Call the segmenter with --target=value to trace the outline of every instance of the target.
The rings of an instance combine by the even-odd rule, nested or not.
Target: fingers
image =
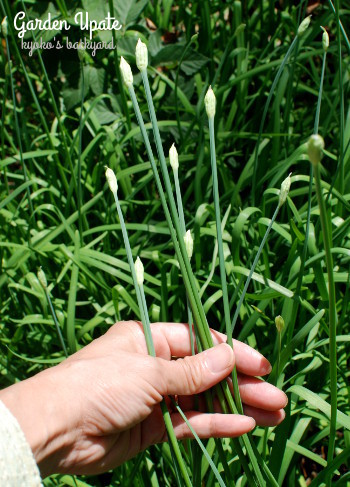
[[[276,411],[268,411],[252,407],[253,406],[244,406],[244,413],[245,415],[253,417],[256,422],[257,426],[267,427],[276,426],[282,422],[285,417],[285,413],[283,409]]]
[[[267,421],[277,421],[281,415],[280,411],[285,407],[288,401],[287,396],[280,390],[274,386],[259,379],[241,375],[238,378],[240,394],[244,407],[249,407],[254,409],[247,409],[247,415],[259,419],[258,424],[264,422],[259,412],[272,413],[278,412],[277,415],[266,414]],[[184,410],[189,410],[198,409],[203,412],[207,410],[205,398],[202,394],[201,396],[184,396],[178,398],[179,405]],[[222,412],[219,402],[216,396],[213,399],[215,412]],[[231,379],[227,379],[232,393],[233,388]],[[258,410],[257,415],[250,414],[250,410]]]
[[[207,438],[214,437],[218,438],[229,437],[236,437],[249,432],[255,427],[255,421],[253,418],[241,415],[227,414],[210,414],[192,411],[186,413],[186,417],[192,427],[200,438]],[[193,438],[193,435],[190,429],[182,418],[179,413],[173,413],[171,417],[177,439]]]
[[[250,377],[242,374],[238,376],[239,389],[242,401],[244,404],[268,411],[276,411],[283,408],[287,405],[288,401],[286,394],[274,386],[268,383],[254,377]],[[231,379],[227,379],[232,392],[232,383]]]
[[[191,349],[190,330],[188,324],[178,323],[154,323],[151,325],[152,335],[157,356],[169,360],[173,357],[183,357],[191,355]],[[234,339],[234,351],[236,358],[237,369],[247,375],[260,376],[268,374],[271,370],[271,366],[267,360],[258,352],[252,348]],[[109,336],[114,335],[116,339],[116,346],[126,348],[131,351],[137,351],[141,353],[147,353],[145,341],[141,322],[129,321],[127,322],[119,322],[107,332]],[[226,335],[211,329],[211,334],[215,345],[226,342],[227,339]]]
[[[197,394],[213,386],[226,377],[232,371],[234,364],[234,356],[232,348],[225,344],[221,344],[194,356],[190,356],[185,358],[172,361],[168,361],[161,359],[157,359],[159,392],[163,395],[190,395]]]
[[[236,366],[239,371],[247,375],[258,376],[263,376],[268,374],[271,372],[272,368],[268,360],[260,353],[249,346],[243,343],[233,339],[233,346],[236,362]]]
[[[191,349],[190,330],[188,325],[183,323],[160,323],[151,323],[152,336],[157,357],[160,357],[169,360],[173,357],[184,357],[192,354]],[[114,340],[116,345],[120,348],[147,354],[147,349],[143,330],[142,323],[134,321],[117,322],[107,333],[109,340]],[[215,345],[226,342],[226,336],[214,330],[210,331]],[[193,339],[195,344],[195,338],[193,334]]]

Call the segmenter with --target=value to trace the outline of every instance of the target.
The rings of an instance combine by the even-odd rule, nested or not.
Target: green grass
[[[308,477],[315,486],[326,484],[345,486],[349,481],[350,434],[349,377],[350,246],[349,59],[349,6],[344,2],[324,2],[312,12],[311,25],[300,40],[294,41],[299,23],[307,15],[305,2],[201,1],[108,2],[125,27],[115,37],[117,51],[98,51],[94,58],[88,53],[82,66],[75,51],[40,52],[31,57],[21,48],[11,20],[24,4],[0,1],[0,13],[9,19],[8,45],[2,40],[0,63],[1,124],[0,135],[0,388],[65,359],[58,326],[70,354],[106,331],[118,319],[141,318],[115,205],[104,178],[104,165],[111,167],[118,176],[118,195],[134,259],[139,255],[145,267],[144,289],[150,320],[187,321],[188,312],[183,273],[192,267],[194,278],[186,292],[197,316],[203,319],[197,299],[187,291],[199,285],[205,318],[212,327],[225,332],[225,317],[218,251],[224,256],[229,314],[233,318],[256,254],[275,211],[281,182],[292,172],[292,188],[272,227],[239,310],[233,335],[264,353],[274,366],[269,380],[289,393],[286,421],[276,428],[256,428],[249,438],[253,448],[264,461],[280,486],[306,486]],[[178,229],[169,230],[147,150],[127,91],[122,84],[119,62],[121,54],[133,66],[135,94],[155,156],[156,140],[152,135],[145,88],[135,66],[135,47],[139,36],[149,47],[148,77],[165,155],[174,141],[179,152],[179,179],[185,223],[195,239],[191,264],[178,261],[172,240]],[[155,446],[112,472],[96,477],[53,476],[45,480],[45,486],[104,486],[133,485],[175,486],[176,479],[170,447],[166,444]],[[203,441],[209,456],[227,485],[246,485],[245,474],[231,441]],[[211,167],[210,136],[203,100],[210,84],[218,100],[212,134],[215,138],[217,177],[222,233],[222,249],[218,248]],[[318,202],[305,144],[316,130],[325,140],[325,154],[319,170],[318,197],[323,193],[330,249],[324,246]],[[220,485],[206,457],[199,453],[193,485]],[[25,3],[30,17],[44,16],[48,2]],[[336,344],[337,422],[334,433],[335,402],[330,390],[334,385],[334,349],[330,355],[330,346]],[[332,256],[335,298],[330,306],[328,295],[329,252]],[[62,18],[73,11],[69,3],[57,2],[49,8]],[[90,17],[105,16],[104,2],[89,2]],[[326,28],[331,39],[327,57],[323,56],[321,25]],[[47,295],[36,276],[41,265],[48,281]],[[278,338],[274,320],[280,314],[286,325]],[[68,39],[78,42],[82,33],[72,25]],[[64,42],[66,32],[55,35]],[[171,177],[168,186],[176,193]],[[338,317],[335,331],[333,313]]]

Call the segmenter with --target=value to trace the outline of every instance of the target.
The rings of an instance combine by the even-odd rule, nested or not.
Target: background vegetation
[[[211,326],[223,331],[222,294],[217,256],[207,120],[202,99],[211,83],[218,99],[215,122],[221,210],[225,216],[224,245],[231,314],[235,311],[245,278],[277,204],[279,183],[292,171],[291,194],[275,222],[240,312],[233,335],[261,351],[275,365],[281,346],[280,367],[275,366],[270,379],[290,394],[286,420],[276,429],[255,428],[254,442],[281,486],[310,485],[321,485],[325,475],[330,424],[330,381],[327,276],[317,200],[313,185],[309,194],[310,168],[304,144],[313,132],[322,66],[322,25],[329,31],[330,45],[326,63],[319,131],[327,144],[320,174],[331,228],[336,289],[338,400],[338,425],[332,485],[344,486],[349,484],[348,461],[350,454],[349,351],[350,163],[349,61],[350,45],[347,39],[349,4],[335,5],[344,27],[343,33],[330,1],[221,1],[123,0],[66,2],[1,2],[1,14],[8,17],[8,39],[3,38],[0,53],[1,146],[0,163],[0,386],[5,387],[65,358],[43,288],[35,275],[40,265],[45,270],[53,303],[69,354],[105,332],[117,320],[139,317],[120,227],[104,175],[104,164],[117,172],[122,204],[134,256],[141,255],[146,271],[145,290],[152,320],[187,320],[184,289],[144,146],[118,67],[121,54],[135,67],[135,45],[139,37],[147,43],[150,56],[149,75],[163,142],[167,150],[175,140],[180,156],[180,177],[186,221],[195,238],[192,265],[203,293],[202,300]],[[94,58],[88,50],[82,62],[74,49],[36,51],[31,57],[22,47],[12,24],[15,13],[27,9],[29,18],[47,18],[47,14],[70,21],[70,31],[37,33],[45,40],[78,41],[83,34],[73,23],[74,14],[81,9],[88,11],[91,19],[102,20],[111,10],[124,26],[113,38],[110,32],[96,32],[94,40],[113,41],[118,48],[98,50]],[[168,444],[157,446],[110,473],[90,478],[55,475],[45,480],[45,486],[176,485]],[[294,38],[300,21],[311,12],[313,16],[309,29],[295,47],[272,94],[265,123],[261,126],[264,108],[275,77]],[[223,441],[232,477],[227,485],[245,485],[238,458]],[[134,84],[144,118],[149,117],[140,75],[134,76]],[[212,472],[204,459],[197,485],[216,485]],[[273,321],[281,314],[286,324],[280,339]],[[207,449],[222,472],[212,440],[207,441]],[[32,40],[30,31],[24,39]]]

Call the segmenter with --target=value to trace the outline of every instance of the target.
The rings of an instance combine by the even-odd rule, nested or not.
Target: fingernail
[[[222,373],[222,372],[233,368],[234,361],[233,358],[233,350],[229,345],[225,344],[220,344],[204,352],[205,356],[205,361],[208,368],[211,372],[216,373]]]
[[[272,367],[270,363],[268,362],[264,367],[264,375],[270,374],[272,370]]]
[[[255,427],[256,426],[256,422],[254,418],[252,417],[247,416],[247,419],[251,421],[249,421],[250,425],[249,424],[250,430],[248,431],[252,431]]]

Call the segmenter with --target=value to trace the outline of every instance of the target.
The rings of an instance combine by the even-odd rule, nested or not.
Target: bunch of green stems
[[[145,91],[163,182],[160,175],[133,86],[133,75],[129,64],[122,57],[120,67],[124,82],[128,89],[135,113],[145,145],[164,212],[185,286],[189,305],[188,319],[193,318],[194,330],[199,349],[206,349],[213,346],[213,342],[205,313],[200,298],[196,281],[191,266],[184,239],[186,230],[183,213],[181,194],[179,186],[177,170],[174,170],[177,205],[175,200],[162,144],[147,73],[148,59],[147,47],[139,40],[136,50],[136,62],[141,74]],[[214,115],[208,112],[208,100],[210,106],[210,96],[214,97],[212,101],[215,106],[215,97],[210,89],[206,98],[206,105],[209,122],[214,197],[221,278],[223,289],[226,328],[229,344],[233,347],[232,336],[232,326],[229,314],[226,279],[223,256],[223,249],[217,176],[213,123]],[[278,485],[267,466],[248,435],[244,435],[241,441],[237,439],[232,439],[234,449],[238,456],[250,485],[266,485],[266,479],[269,485]],[[214,389],[224,413],[243,413],[239,392],[236,370],[232,373],[235,402],[226,380]],[[227,462],[225,458],[221,459],[226,473],[229,474],[229,468],[225,469]],[[285,186],[290,184],[290,176],[288,182],[283,182]],[[280,197],[278,209],[282,206]],[[243,452],[244,445],[247,456]],[[266,241],[267,235],[262,244]]]
[[[113,194],[122,231],[125,248],[135,290],[144,332],[148,354],[153,357],[157,357],[153,341],[145,293],[143,285],[144,279],[144,270],[143,265],[139,257],[133,262],[132,252],[124,219],[118,195],[118,186],[116,176],[110,168],[106,168],[106,177],[110,188]],[[168,437],[177,482],[180,487],[184,485],[187,487],[191,487],[192,485],[187,468],[182,455],[179,443],[177,441],[174,429],[172,423],[169,410],[164,399],[163,399],[160,404]],[[207,459],[221,487],[226,487],[216,467],[205,448],[203,444],[190,424],[180,407],[172,400],[174,406],[182,417],[191,431],[203,453]]]

